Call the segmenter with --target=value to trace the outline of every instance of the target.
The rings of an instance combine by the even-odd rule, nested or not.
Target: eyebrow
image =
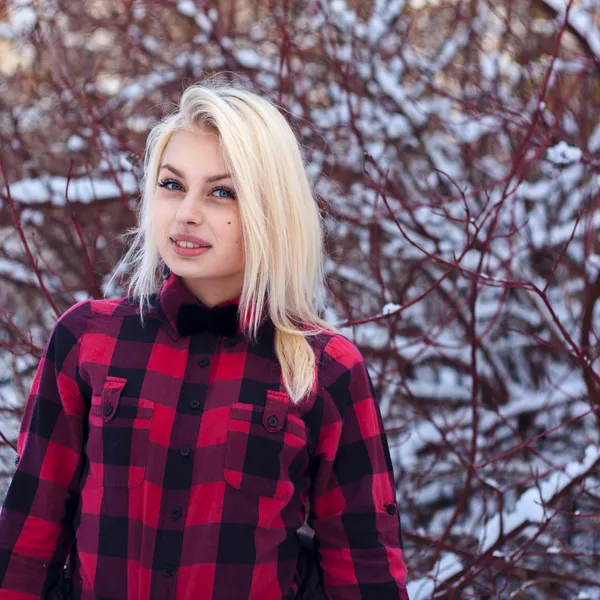
[[[208,183],[213,183],[221,180],[228,179],[232,179],[231,174],[227,173],[216,175],[208,177],[204,180]],[[177,169],[168,163],[164,163],[159,169],[167,169],[183,179],[185,178],[182,172]]]

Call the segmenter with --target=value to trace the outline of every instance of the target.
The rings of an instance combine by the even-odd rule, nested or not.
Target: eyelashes
[[[228,194],[231,199],[237,199],[237,197],[234,191],[227,187],[221,186],[219,186],[211,190],[210,194],[213,194],[218,191],[221,191],[227,194]]]
[[[160,179],[157,183],[158,187],[164,188],[173,191],[183,191],[183,187],[178,181],[171,179]],[[228,197],[235,200],[237,196],[235,192],[229,188],[225,186],[217,186],[210,191],[210,195],[213,195],[217,192],[221,192],[228,195],[222,195],[216,196],[222,198],[227,198]],[[170,187],[171,186],[178,186],[178,188]]]
[[[162,179],[164,180],[159,180],[157,183],[158,187],[164,188],[168,189],[172,191],[181,191],[179,190],[175,190],[168,186],[172,184],[176,185],[183,189],[181,185],[177,181],[169,179]]]

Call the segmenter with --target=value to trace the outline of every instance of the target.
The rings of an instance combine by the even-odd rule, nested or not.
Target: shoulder
[[[114,299],[88,299],[78,302],[67,309],[56,321],[55,330],[67,330],[77,337],[80,337],[85,330],[89,321],[98,318],[114,318],[116,319],[134,315],[139,316],[140,312],[139,305],[135,301],[130,298],[118,298]]]
[[[342,365],[347,368],[351,368],[356,364],[364,361],[362,354],[356,344],[340,333],[332,333],[324,350],[324,352],[328,360]]]
[[[136,299],[128,297],[123,297],[112,299],[104,299],[90,300],[90,318],[105,317],[114,317],[119,318],[129,316],[140,316],[140,306]],[[145,315],[149,311],[153,309],[147,309]]]
[[[345,372],[352,370],[357,365],[364,364],[364,359],[361,352],[355,343],[339,332],[330,331],[326,331],[317,335],[311,343],[316,354],[317,362],[319,366],[319,378],[324,385],[340,376]]]
[[[71,337],[76,340],[80,338],[86,328],[90,313],[90,300],[83,300],[71,306],[57,319],[53,328],[52,337],[62,338]]]

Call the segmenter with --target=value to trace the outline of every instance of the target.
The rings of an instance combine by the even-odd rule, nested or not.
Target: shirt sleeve
[[[81,390],[78,366],[79,347],[89,312],[89,302],[83,302],[72,307],[57,321],[41,358],[26,405],[17,444],[17,468],[0,511],[0,600],[31,600],[43,598],[57,581],[73,538],[73,517],[79,501],[79,485],[83,454],[82,449],[87,410]]]
[[[342,336],[335,336],[325,350],[329,364],[323,385],[323,409],[319,436],[311,462],[313,476],[308,524],[314,529],[325,592],[329,600],[408,600],[406,588],[406,569],[403,559],[401,528],[395,497],[395,484],[389,449],[380,410],[364,360],[356,346]]]

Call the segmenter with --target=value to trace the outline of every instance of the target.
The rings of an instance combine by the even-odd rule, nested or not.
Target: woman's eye
[[[184,190],[180,183],[174,180],[159,180],[158,182],[158,186],[162,188],[165,188],[172,191],[180,191]]]
[[[216,195],[221,198],[229,198],[236,199],[236,194],[230,189],[226,187],[219,187],[214,189],[211,193]]]

